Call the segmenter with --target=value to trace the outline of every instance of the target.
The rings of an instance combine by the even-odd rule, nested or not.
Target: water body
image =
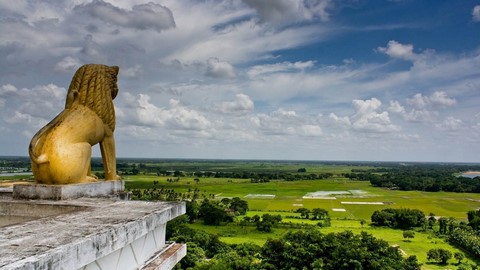
[[[468,172],[463,174],[460,176],[465,177],[472,178],[479,177],[480,175],[480,173],[474,173]]]
[[[9,176],[24,175],[33,175],[32,172],[16,172],[14,173],[0,173],[0,176]]]

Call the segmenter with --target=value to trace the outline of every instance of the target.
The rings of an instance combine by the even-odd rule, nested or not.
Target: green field
[[[321,208],[328,210],[332,220],[332,226],[319,229],[325,233],[349,230],[355,233],[366,231],[378,238],[384,239],[392,245],[398,245],[405,255],[415,255],[423,265],[422,269],[443,269],[447,267],[429,263],[426,257],[427,251],[432,248],[442,248],[450,250],[452,253],[461,251],[449,245],[444,239],[440,239],[428,232],[415,232],[415,238],[410,241],[405,241],[401,230],[373,227],[368,224],[361,226],[360,220],[363,219],[369,222],[373,211],[388,208],[413,208],[421,210],[427,215],[433,213],[437,216],[453,217],[459,220],[466,220],[466,211],[480,208],[480,194],[472,193],[461,193],[406,191],[392,190],[372,187],[368,181],[352,181],[339,177],[327,180],[273,181],[266,183],[252,183],[248,180],[240,179],[210,178],[201,178],[196,184],[193,177],[180,177],[179,182],[167,182],[168,177],[163,177],[146,175],[124,176],[127,188],[139,188],[152,187],[153,181],[159,181],[158,187],[173,189],[177,192],[187,192],[198,188],[205,195],[215,194],[215,198],[232,197],[240,197],[248,202],[250,210],[247,216],[260,215],[267,213],[283,215],[283,222],[305,223],[315,225],[316,221],[287,217],[297,215],[294,211],[301,207],[310,209]],[[235,243],[252,242],[262,246],[268,238],[278,238],[293,229],[280,227],[274,228],[273,232],[269,233],[258,232],[254,226],[241,227],[235,224],[231,224],[223,226],[208,226],[196,223],[191,227],[219,235],[221,240],[231,244]],[[350,191],[350,194],[328,195],[321,199],[308,199],[303,197],[309,193],[320,191],[324,192],[333,191]],[[469,263],[480,263],[479,259],[467,258]],[[248,194],[259,194],[266,198],[253,198]],[[451,258],[449,267],[454,267],[455,260]],[[382,205],[366,203],[387,203]],[[338,209],[345,209],[339,213]],[[264,195],[275,195],[269,197]]]
[[[167,183],[167,177],[163,177],[144,175],[124,176],[127,188],[144,188],[152,186],[153,181],[159,181],[158,186],[168,189],[173,189],[177,192],[185,192],[196,188],[205,194],[215,194],[216,198],[229,197],[239,197],[248,201],[250,210],[265,211],[294,211],[302,206],[309,209],[320,208],[328,210],[332,218],[347,219],[364,219],[369,220],[374,211],[386,208],[413,208],[421,210],[427,215],[433,213],[437,216],[453,217],[460,220],[466,220],[466,211],[480,208],[480,194],[474,193],[429,192],[392,190],[373,187],[366,181],[350,181],[343,178],[338,178],[329,180],[273,181],[266,183],[252,183],[248,180],[241,179],[203,178],[196,184],[192,177],[181,177],[180,182]],[[354,195],[347,195],[325,196],[333,199],[306,199],[302,197],[309,193],[320,191],[353,191]],[[248,194],[274,195],[274,198],[248,198]],[[345,212],[332,211],[332,209],[345,209]],[[366,204],[371,203],[387,203],[383,205],[376,205]],[[356,204],[344,204],[346,203],[358,203]]]

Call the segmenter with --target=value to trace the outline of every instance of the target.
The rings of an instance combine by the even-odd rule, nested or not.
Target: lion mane
[[[119,68],[118,66],[110,66],[95,64],[88,64],[90,65],[85,65],[78,69],[71,81],[67,94],[67,98],[65,108],[70,108],[77,104],[85,106],[89,108],[96,113],[109,128],[114,132],[115,126],[115,115],[114,106],[112,101],[116,96],[118,92],[117,79]]]

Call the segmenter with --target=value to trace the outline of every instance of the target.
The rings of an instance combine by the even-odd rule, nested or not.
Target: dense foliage
[[[386,241],[380,240],[365,232],[357,235],[349,231],[338,233],[324,234],[317,230],[304,230],[288,233],[280,239],[269,239],[262,247],[252,244],[227,245],[219,241],[217,236],[200,231],[195,231],[184,225],[189,221],[184,217],[180,217],[168,224],[168,238],[175,241],[187,243],[189,250],[186,257],[177,265],[177,269],[185,269],[189,267],[193,269],[289,269],[333,269],[337,270],[348,269],[393,269],[421,269],[415,256],[403,258],[398,249],[389,245]]]
[[[414,227],[420,227],[424,225],[426,221],[425,214],[421,211],[417,209],[396,209],[388,208],[386,209],[378,210],[373,213],[371,217],[372,224],[378,226],[383,226],[402,229],[410,229]]]
[[[448,236],[451,243],[459,247],[478,258],[480,257],[480,235],[469,229],[459,227],[454,229],[452,233]]]
[[[305,230],[303,231],[291,232],[285,235],[282,239],[274,240],[268,240],[262,249],[262,263],[265,269],[334,269],[338,270],[345,269],[420,269],[415,257],[403,258],[397,248],[392,247],[385,241],[377,239],[365,232],[356,235],[349,231],[338,233],[323,234],[316,230]]]
[[[431,165],[429,166],[411,166],[390,168],[385,170],[385,173],[375,173],[367,172],[354,175],[358,180],[368,180],[373,186],[404,190],[407,191],[412,190],[416,190],[434,192],[438,191],[459,192],[467,192],[480,193],[480,177],[471,178],[465,177],[461,177],[454,176],[470,167],[460,166],[449,166]],[[350,178],[354,177],[350,174]]]

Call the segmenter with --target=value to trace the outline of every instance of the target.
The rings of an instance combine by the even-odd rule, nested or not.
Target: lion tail
[[[46,154],[42,154],[38,155],[37,153],[38,149],[42,149],[43,143],[44,145],[45,136],[42,136],[45,132],[47,129],[48,125],[47,125],[36,133],[32,139],[29,146],[29,155],[33,163],[38,164],[46,163],[48,162],[48,158]]]
[[[48,156],[44,153],[39,153],[39,151],[42,151],[45,141],[46,137],[45,132],[60,123],[63,116],[66,110],[64,110],[51,121],[37,132],[32,139],[29,146],[29,155],[32,161],[36,164],[49,163]]]

